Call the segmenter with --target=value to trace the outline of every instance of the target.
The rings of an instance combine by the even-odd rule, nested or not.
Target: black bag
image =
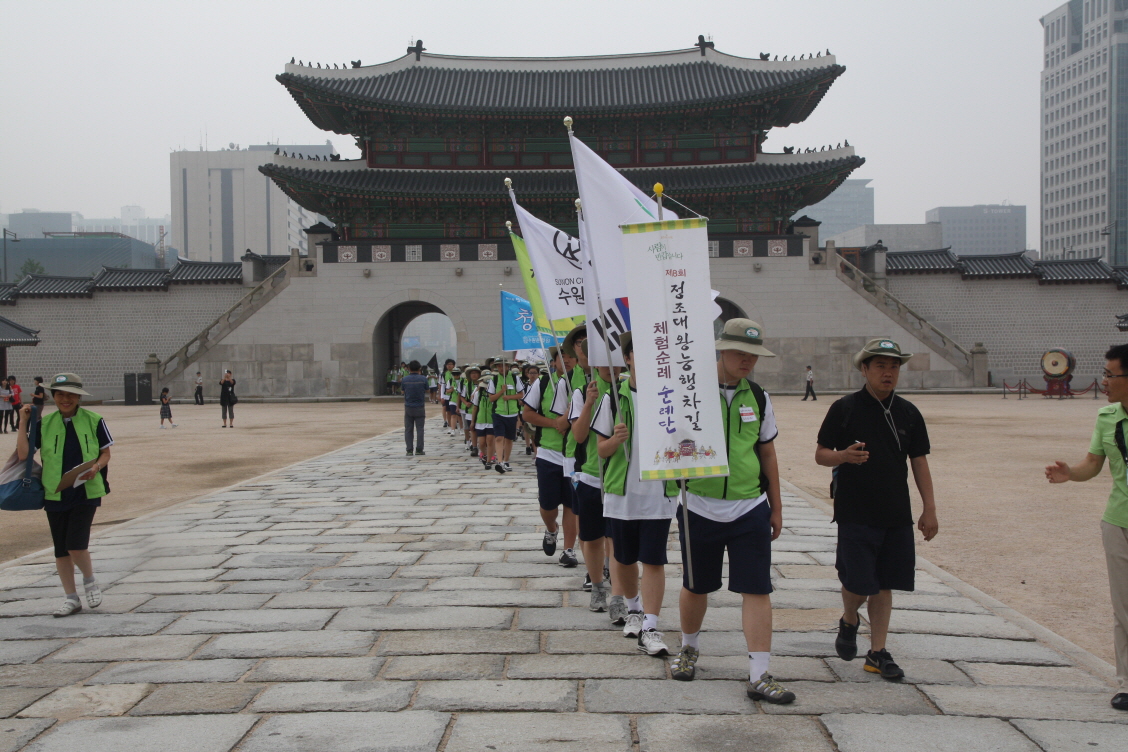
[[[45,504],[45,491],[40,479],[33,477],[33,459],[36,448],[34,427],[37,420],[38,406],[32,406],[30,424],[34,429],[30,432],[28,454],[23,478],[11,481],[0,486],[0,510],[9,511],[22,511],[43,509]]]

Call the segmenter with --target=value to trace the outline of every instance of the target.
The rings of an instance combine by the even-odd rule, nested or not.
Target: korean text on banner
[[[511,232],[510,236],[521,273],[529,303],[534,314],[537,330],[548,336],[563,339],[569,331],[579,324],[583,320],[563,319],[554,321],[550,324],[544,309],[541,297],[524,241],[521,237]]]
[[[631,304],[632,334],[637,387],[637,416],[641,480],[655,480],[729,475],[720,404],[715,391],[717,382],[706,219],[686,219],[621,226],[624,261],[632,273],[626,277]]]
[[[585,314],[584,270],[580,255],[580,242],[566,233],[532,215],[517,203],[514,193],[511,189],[510,194],[526,250],[543,303],[546,316],[552,319],[583,318]]]
[[[535,349],[540,347],[540,340],[535,324],[533,312],[529,301],[506,291],[500,291],[500,302],[502,333],[502,349],[507,351]]]

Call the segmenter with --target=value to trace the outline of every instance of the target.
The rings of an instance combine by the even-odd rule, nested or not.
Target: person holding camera
[[[20,429],[17,435],[17,456],[25,462],[29,452],[29,437],[33,437],[35,446],[39,449],[43,470],[42,481],[45,493],[45,509],[52,537],[57,571],[66,596],[64,603],[52,614],[56,617],[66,617],[83,610],[77,592],[74,570],[76,566],[82,573],[87,606],[95,609],[102,603],[102,593],[95,579],[89,550],[89,541],[92,521],[103,497],[110,491],[106,475],[113,441],[103,417],[80,406],[81,396],[88,396],[79,377],[71,372],[55,375],[49,386],[57,410],[30,426],[32,406],[27,405],[20,412]]]
[[[224,373],[223,379],[219,383],[221,389],[219,401],[220,401],[223,424],[223,428],[230,427],[234,428],[234,414],[233,409],[238,400],[234,392],[236,381],[233,377],[232,371],[228,369]]]

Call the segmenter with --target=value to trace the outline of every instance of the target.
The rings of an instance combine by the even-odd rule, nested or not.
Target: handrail
[[[289,284],[289,261],[259,283],[182,347],[162,362],[157,369],[157,381],[162,384],[167,383],[181,374],[190,365],[197,360]]]
[[[911,331],[918,329],[923,331],[918,338],[959,370],[966,375],[972,375],[972,358],[971,353],[958,344],[952,337],[935,326],[847,260],[837,253],[836,273],[839,278],[889,316],[903,325]]]

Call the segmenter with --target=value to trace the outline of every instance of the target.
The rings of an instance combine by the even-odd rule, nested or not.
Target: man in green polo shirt
[[[1090,480],[1098,475],[1108,456],[1113,485],[1101,524],[1102,542],[1105,551],[1114,621],[1114,641],[1119,692],[1111,700],[1112,708],[1128,711],[1128,445],[1126,439],[1128,416],[1124,408],[1128,400],[1128,344],[1112,347],[1105,355],[1106,362],[1102,382],[1107,391],[1109,405],[1099,410],[1088,453],[1082,461],[1073,466],[1059,460],[1045,468],[1045,475],[1050,483]]]

